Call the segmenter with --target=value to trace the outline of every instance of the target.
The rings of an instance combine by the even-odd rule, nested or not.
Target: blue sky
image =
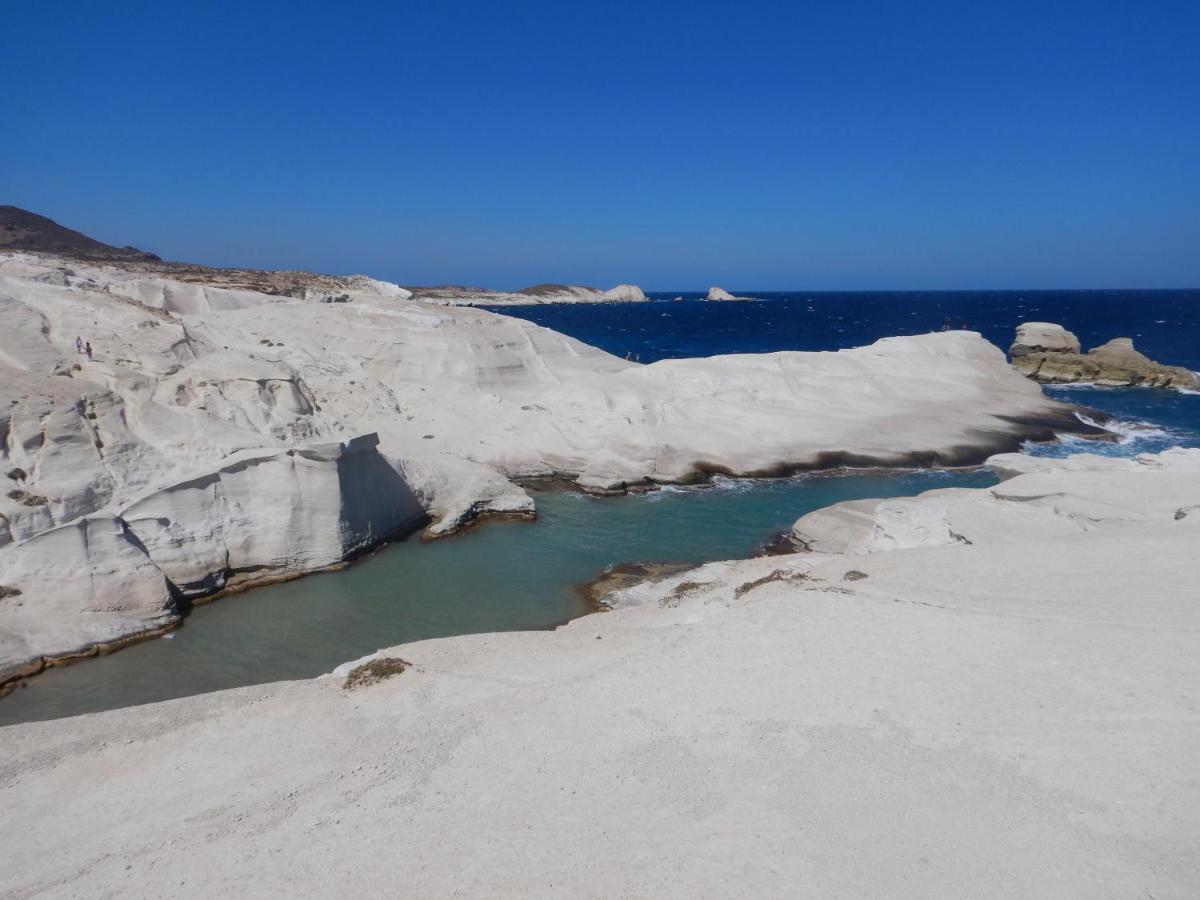
[[[153,249],[168,258],[219,264],[366,273],[404,283],[457,282],[514,288],[535,281],[638,282],[648,289],[825,289],[1200,286],[1200,3],[651,3],[293,3],[23,3],[5,10],[0,42],[8,84],[0,143],[0,201],[24,206],[108,241]]]

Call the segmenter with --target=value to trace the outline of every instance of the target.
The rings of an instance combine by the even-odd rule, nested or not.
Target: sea
[[[0,725],[85,713],[271,681],[314,677],[379,648],[430,638],[494,631],[551,628],[588,612],[579,586],[625,562],[695,563],[752,555],[806,512],[846,499],[910,495],[938,487],[984,487],[996,482],[990,471],[979,469],[833,472],[761,481],[718,478],[710,485],[599,499],[560,489],[536,492],[539,517],[535,522],[493,521],[458,537],[423,544],[415,538],[392,544],[349,568],[246,592],[195,608],[176,631],[110,655],[42,673],[0,701]],[[862,346],[882,337],[967,327],[1006,349],[1020,321],[1055,321],[1076,333],[1087,348],[1122,335],[1154,359],[1200,370],[1200,291],[1113,291],[1058,291],[830,293],[738,291],[753,301],[708,303],[697,293],[655,293],[649,303],[519,307],[497,310],[542,324],[619,355],[647,363],[666,358],[791,350],[823,351]],[[1026,448],[1042,456],[1087,452],[1129,456],[1180,446],[1200,447],[1200,395],[1180,391],[1082,386],[1046,388],[1054,397],[1103,411],[1120,440],[1106,444],[1071,438]]]

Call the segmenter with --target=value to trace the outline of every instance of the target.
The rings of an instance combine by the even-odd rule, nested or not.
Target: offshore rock
[[[1200,388],[1200,376],[1186,368],[1158,363],[1136,350],[1130,338],[1116,338],[1083,354],[1077,336],[1057,325],[1046,323],[1023,323],[1017,330],[1016,339],[1010,349],[1012,364],[1018,371],[1042,383],[1057,384],[1084,382],[1110,386],[1134,386],[1194,389]]]
[[[1057,324],[1038,322],[1025,322],[1018,326],[1015,339],[1009,350],[1010,357],[1016,358],[1039,353],[1064,353],[1077,354],[1081,352],[1081,344],[1076,335]]]
[[[714,302],[727,301],[735,301],[751,299],[751,298],[735,296],[718,286],[711,286],[708,290],[705,300]]]

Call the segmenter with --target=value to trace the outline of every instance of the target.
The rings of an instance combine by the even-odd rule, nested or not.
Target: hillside
[[[0,205],[0,250],[28,251],[99,260],[130,260],[159,261],[158,255],[132,247],[115,247],[63,226],[47,217],[10,205]]]

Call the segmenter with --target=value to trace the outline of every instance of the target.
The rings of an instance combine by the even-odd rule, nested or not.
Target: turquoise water
[[[631,561],[692,563],[749,556],[804,513],[845,499],[908,495],[937,487],[990,485],[995,477],[983,470],[813,475],[777,481],[718,481],[710,488],[668,489],[652,494],[598,499],[566,491],[536,492],[537,522],[494,521],[457,538],[423,544],[415,539],[395,544],[346,569],[250,591],[197,608],[170,638],[149,641],[107,656],[41,674],[0,702],[0,725],[84,713],[256,683],[317,676],[343,662],[397,643],[457,634],[505,630],[548,628],[586,612],[576,585],[591,580],[613,565]]]

